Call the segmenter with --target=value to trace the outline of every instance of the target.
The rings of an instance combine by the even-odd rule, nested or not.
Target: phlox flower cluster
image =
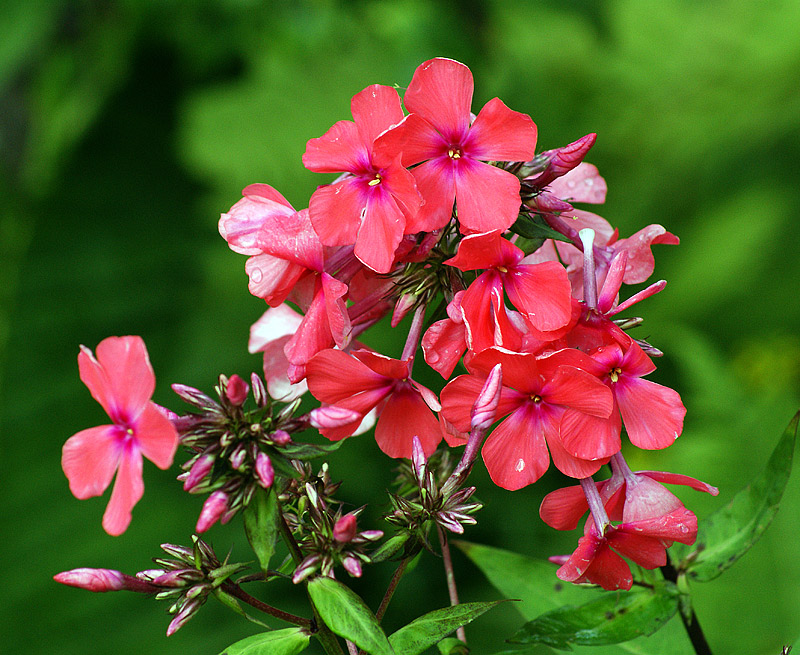
[[[473,114],[473,77],[468,67],[441,57],[419,65],[401,99],[397,88],[375,84],[352,96],[352,119],[337,121],[325,134],[309,140],[301,162],[311,171],[330,175],[299,211],[267,183],[251,184],[219,222],[219,231],[232,250],[245,256],[250,291],[269,306],[250,331],[250,352],[263,352],[266,389],[258,392],[287,405],[268,433],[237,438],[244,416],[206,405],[206,419],[172,419],[194,455],[183,478],[187,487],[211,492],[201,521],[203,530],[248,501],[241,487],[218,479],[223,454],[228,469],[250,475],[248,488],[269,487],[280,474],[281,452],[290,452],[289,433],[312,426],[334,442],[374,428],[377,445],[388,457],[413,459],[418,472],[438,448],[467,446],[454,476],[461,484],[479,450],[493,483],[512,492],[536,482],[552,465],[580,484],[550,494],[542,504],[541,517],[556,529],[574,529],[588,508],[591,513],[575,554],[556,559],[562,580],[597,583],[607,589],[630,588],[633,578],[623,556],[648,569],[663,566],[671,542],[694,543],[697,520],[660,482],[683,484],[714,494],[716,489],[685,476],[649,471],[631,472],[622,455],[624,437],[639,449],[667,449],[682,434],[685,408],[678,393],[649,379],[660,350],[627,332],[641,320],[617,316],[665,287],[661,280],[623,300],[622,286],[644,283],[654,272],[653,244],[677,244],[679,239],[657,224],[624,238],[603,218],[579,206],[605,202],[606,184],[596,167],[583,161],[596,139],[591,133],[566,146],[537,153],[537,128],[532,119],[494,98]],[[115,424],[74,435],[64,448],[64,469],[78,498],[103,493],[118,463],[120,471],[104,525],[114,535],[124,530],[141,485],[140,452],[162,467],[170,464],[178,439],[172,424],[149,403],[152,381],[143,347],[125,337],[136,351],[129,355],[103,341],[95,361],[85,349],[79,357],[82,377]],[[409,325],[403,352],[393,356],[361,346],[356,338],[386,315],[394,329]],[[441,391],[429,389],[414,378],[419,358],[442,377]],[[308,392],[322,405],[311,414],[291,419],[299,397]],[[333,566],[332,561],[309,556],[303,574]],[[248,388],[227,390],[231,408],[240,407]],[[591,477],[610,464],[613,477],[597,483]],[[445,496],[457,487],[444,484]]]

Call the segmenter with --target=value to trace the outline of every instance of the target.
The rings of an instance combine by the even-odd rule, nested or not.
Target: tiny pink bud
[[[424,451],[419,437],[415,435],[412,440],[412,462],[416,476],[421,480],[424,474],[426,459]]]
[[[239,376],[235,374],[229,378],[225,393],[230,403],[235,406],[241,406],[246,400],[249,390],[247,383]]]
[[[292,577],[292,582],[297,585],[315,573],[319,565],[320,557],[318,554],[313,554],[305,558],[297,567]]]
[[[116,591],[126,589],[125,575],[118,571],[105,569],[83,568],[78,568],[55,575],[54,580],[62,584],[84,589],[95,592],[103,592]]]
[[[546,169],[532,181],[537,187],[543,188],[555,179],[562,176],[579,165],[594,144],[597,136],[595,133],[590,133],[563,147],[542,154],[550,157],[550,161]]]
[[[551,556],[547,559],[554,564],[559,565],[557,566],[562,566],[569,560],[570,556],[568,555],[560,555],[556,556]]]
[[[236,470],[240,470],[245,463],[247,459],[247,449],[243,444],[239,444],[229,458],[230,464],[232,468]]]
[[[260,485],[266,489],[270,488],[273,484],[275,475],[273,466],[269,457],[266,453],[259,452],[256,458],[255,469],[257,479]]]
[[[209,474],[213,467],[215,459],[214,455],[201,455],[196,459],[184,481],[183,489],[191,493],[205,477]]]
[[[558,212],[568,212],[574,209],[572,205],[549,192],[543,192],[533,198],[526,203],[533,208],[543,212],[551,213]]]
[[[312,409],[309,413],[309,422],[314,428],[321,429],[331,429],[341,427],[359,420],[363,417],[360,413],[333,405]]]
[[[397,326],[414,306],[416,298],[413,294],[408,293],[401,295],[395,304],[391,320],[391,327],[397,327]]]
[[[204,532],[217,522],[227,509],[228,495],[224,492],[219,490],[210,494],[204,503],[196,526],[196,530],[199,534]]]
[[[333,531],[333,539],[339,543],[347,543],[353,540],[357,533],[357,523],[356,516],[352,514],[346,514],[338,519],[335,524]]]
[[[497,363],[491,371],[484,384],[479,395],[474,404],[471,415],[471,430],[487,431],[491,426],[495,422],[502,388],[502,365]]]
[[[358,559],[354,557],[349,556],[342,559],[342,564],[346,571],[353,577],[361,577],[362,573],[362,568],[361,563]]]
[[[203,603],[203,601],[194,600],[194,601],[186,603],[172,620],[169,625],[166,634],[168,637],[175,633],[179,629],[190,619],[195,615],[197,611]]]
[[[274,431],[270,436],[271,440],[275,445],[282,446],[286,445],[291,442],[291,435],[284,430],[279,430]]]

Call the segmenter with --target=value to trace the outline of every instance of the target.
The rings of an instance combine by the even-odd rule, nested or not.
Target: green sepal
[[[532,644],[544,644],[557,649],[572,650],[572,644],[592,646],[616,644],[654,633],[676,614],[678,607],[678,591],[672,583],[665,582],[652,589],[643,588],[616,594],[608,594],[579,606],[568,605],[546,613],[527,623],[509,639],[509,643]]]
[[[712,580],[729,568],[752,547],[766,530],[777,512],[791,472],[800,412],[789,423],[762,473],[733,497],[729,504],[710,515],[699,524],[697,540],[692,547],[675,544],[674,555],[683,559],[677,566],[678,570],[684,571],[689,579],[704,582]]]
[[[301,443],[291,442],[280,448],[281,453],[289,458],[304,461],[310,460],[333,452],[339,449],[345,440],[340,440],[329,443],[321,444]]]
[[[505,600],[498,601],[465,603],[428,612],[390,635],[389,642],[396,652],[405,655],[417,655],[438,642],[461,626],[465,625]]]
[[[280,531],[279,523],[280,519],[280,508],[276,493],[271,489],[266,490],[259,487],[243,511],[245,529],[248,540],[259,562],[262,571],[266,573],[269,569],[270,560],[275,551],[275,547]]]
[[[339,581],[326,577],[317,577],[308,582],[308,592],[319,615],[333,633],[350,641],[371,655],[394,655],[394,651],[373,613],[358,595]]]
[[[396,555],[404,546],[410,537],[409,532],[402,532],[391,537],[370,554],[370,559],[373,563],[385,561]]]
[[[280,630],[257,634],[238,641],[226,648],[220,655],[297,655],[308,647],[310,637],[302,628],[293,627]]]

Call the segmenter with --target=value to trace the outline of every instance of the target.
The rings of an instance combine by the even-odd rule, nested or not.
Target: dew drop
[[[250,276],[252,281],[257,284],[261,282],[263,278],[262,270],[258,268],[255,268],[251,271]]]
[[[520,458],[517,462],[515,466],[515,470],[518,472],[522,472],[524,470],[525,466],[525,462],[524,460]]]
[[[571,180],[567,181],[567,187],[569,188],[573,188],[576,186],[576,182],[574,180]]]
[[[591,178],[589,178],[584,181],[587,186],[593,186],[594,182],[595,181]]]

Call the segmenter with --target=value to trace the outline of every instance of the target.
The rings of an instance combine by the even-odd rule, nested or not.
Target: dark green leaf
[[[551,227],[538,214],[529,215],[521,213],[516,222],[511,226],[510,230],[525,239],[542,242],[547,239],[552,239],[569,242],[572,241]]]
[[[309,636],[300,628],[293,627],[285,629],[258,634],[238,641],[225,649],[220,655],[296,655],[307,648],[309,641]]]
[[[616,594],[608,594],[579,606],[565,606],[546,613],[524,625],[509,641],[513,643],[542,643],[560,649],[571,650],[572,644],[585,645],[598,645],[615,644],[654,633],[677,612],[678,592],[673,584],[667,582],[653,590],[641,589]]]
[[[589,601],[607,596],[616,597],[617,592],[604,592],[596,588],[588,588],[559,581],[555,575],[556,567],[548,561],[533,558],[501,549],[460,541],[453,541],[486,576],[492,585],[507,598],[521,599],[512,605],[528,620],[534,619],[543,613],[560,607],[565,604],[580,605]],[[612,646],[577,647],[575,651],[594,655],[618,655],[625,652],[635,655],[683,655],[691,650],[691,645],[680,622],[671,622],[651,637],[642,637],[630,642]],[[513,651],[504,651],[496,655],[505,655]],[[521,653],[527,653],[529,649],[524,649]],[[534,650],[542,646],[533,646]]]
[[[450,637],[442,640],[437,645],[440,655],[469,655],[469,649],[465,643],[458,639]]]
[[[333,633],[351,641],[371,655],[393,655],[394,651],[373,613],[358,595],[339,581],[325,577],[317,577],[309,582],[308,590],[317,612]]]
[[[213,593],[220,602],[225,605],[244,618],[256,624],[268,629],[271,627],[259,619],[252,616],[246,613],[237,599],[233,596],[221,589],[215,589]]]
[[[315,458],[338,450],[345,441],[341,440],[323,444],[299,443],[292,442],[280,448],[280,452],[291,459],[304,460],[310,460]]]
[[[679,567],[686,570],[689,579],[705,582],[715,578],[731,566],[752,547],[765,531],[776,514],[791,471],[800,415],[799,411],[787,427],[771,456],[764,471],[747,486],[736,494],[729,504],[715,512],[700,523],[697,540],[692,548],[682,547],[680,553],[692,552]]]
[[[269,568],[270,559],[274,553],[276,541],[279,534],[279,514],[280,510],[276,495],[272,489],[266,490],[259,488],[254,494],[250,502],[243,510],[245,529],[248,540],[259,561],[262,571],[266,572]]]
[[[388,640],[396,652],[405,655],[416,655],[433,645],[458,628],[468,623],[503,601],[465,603],[432,611],[416,619],[391,635]]]

